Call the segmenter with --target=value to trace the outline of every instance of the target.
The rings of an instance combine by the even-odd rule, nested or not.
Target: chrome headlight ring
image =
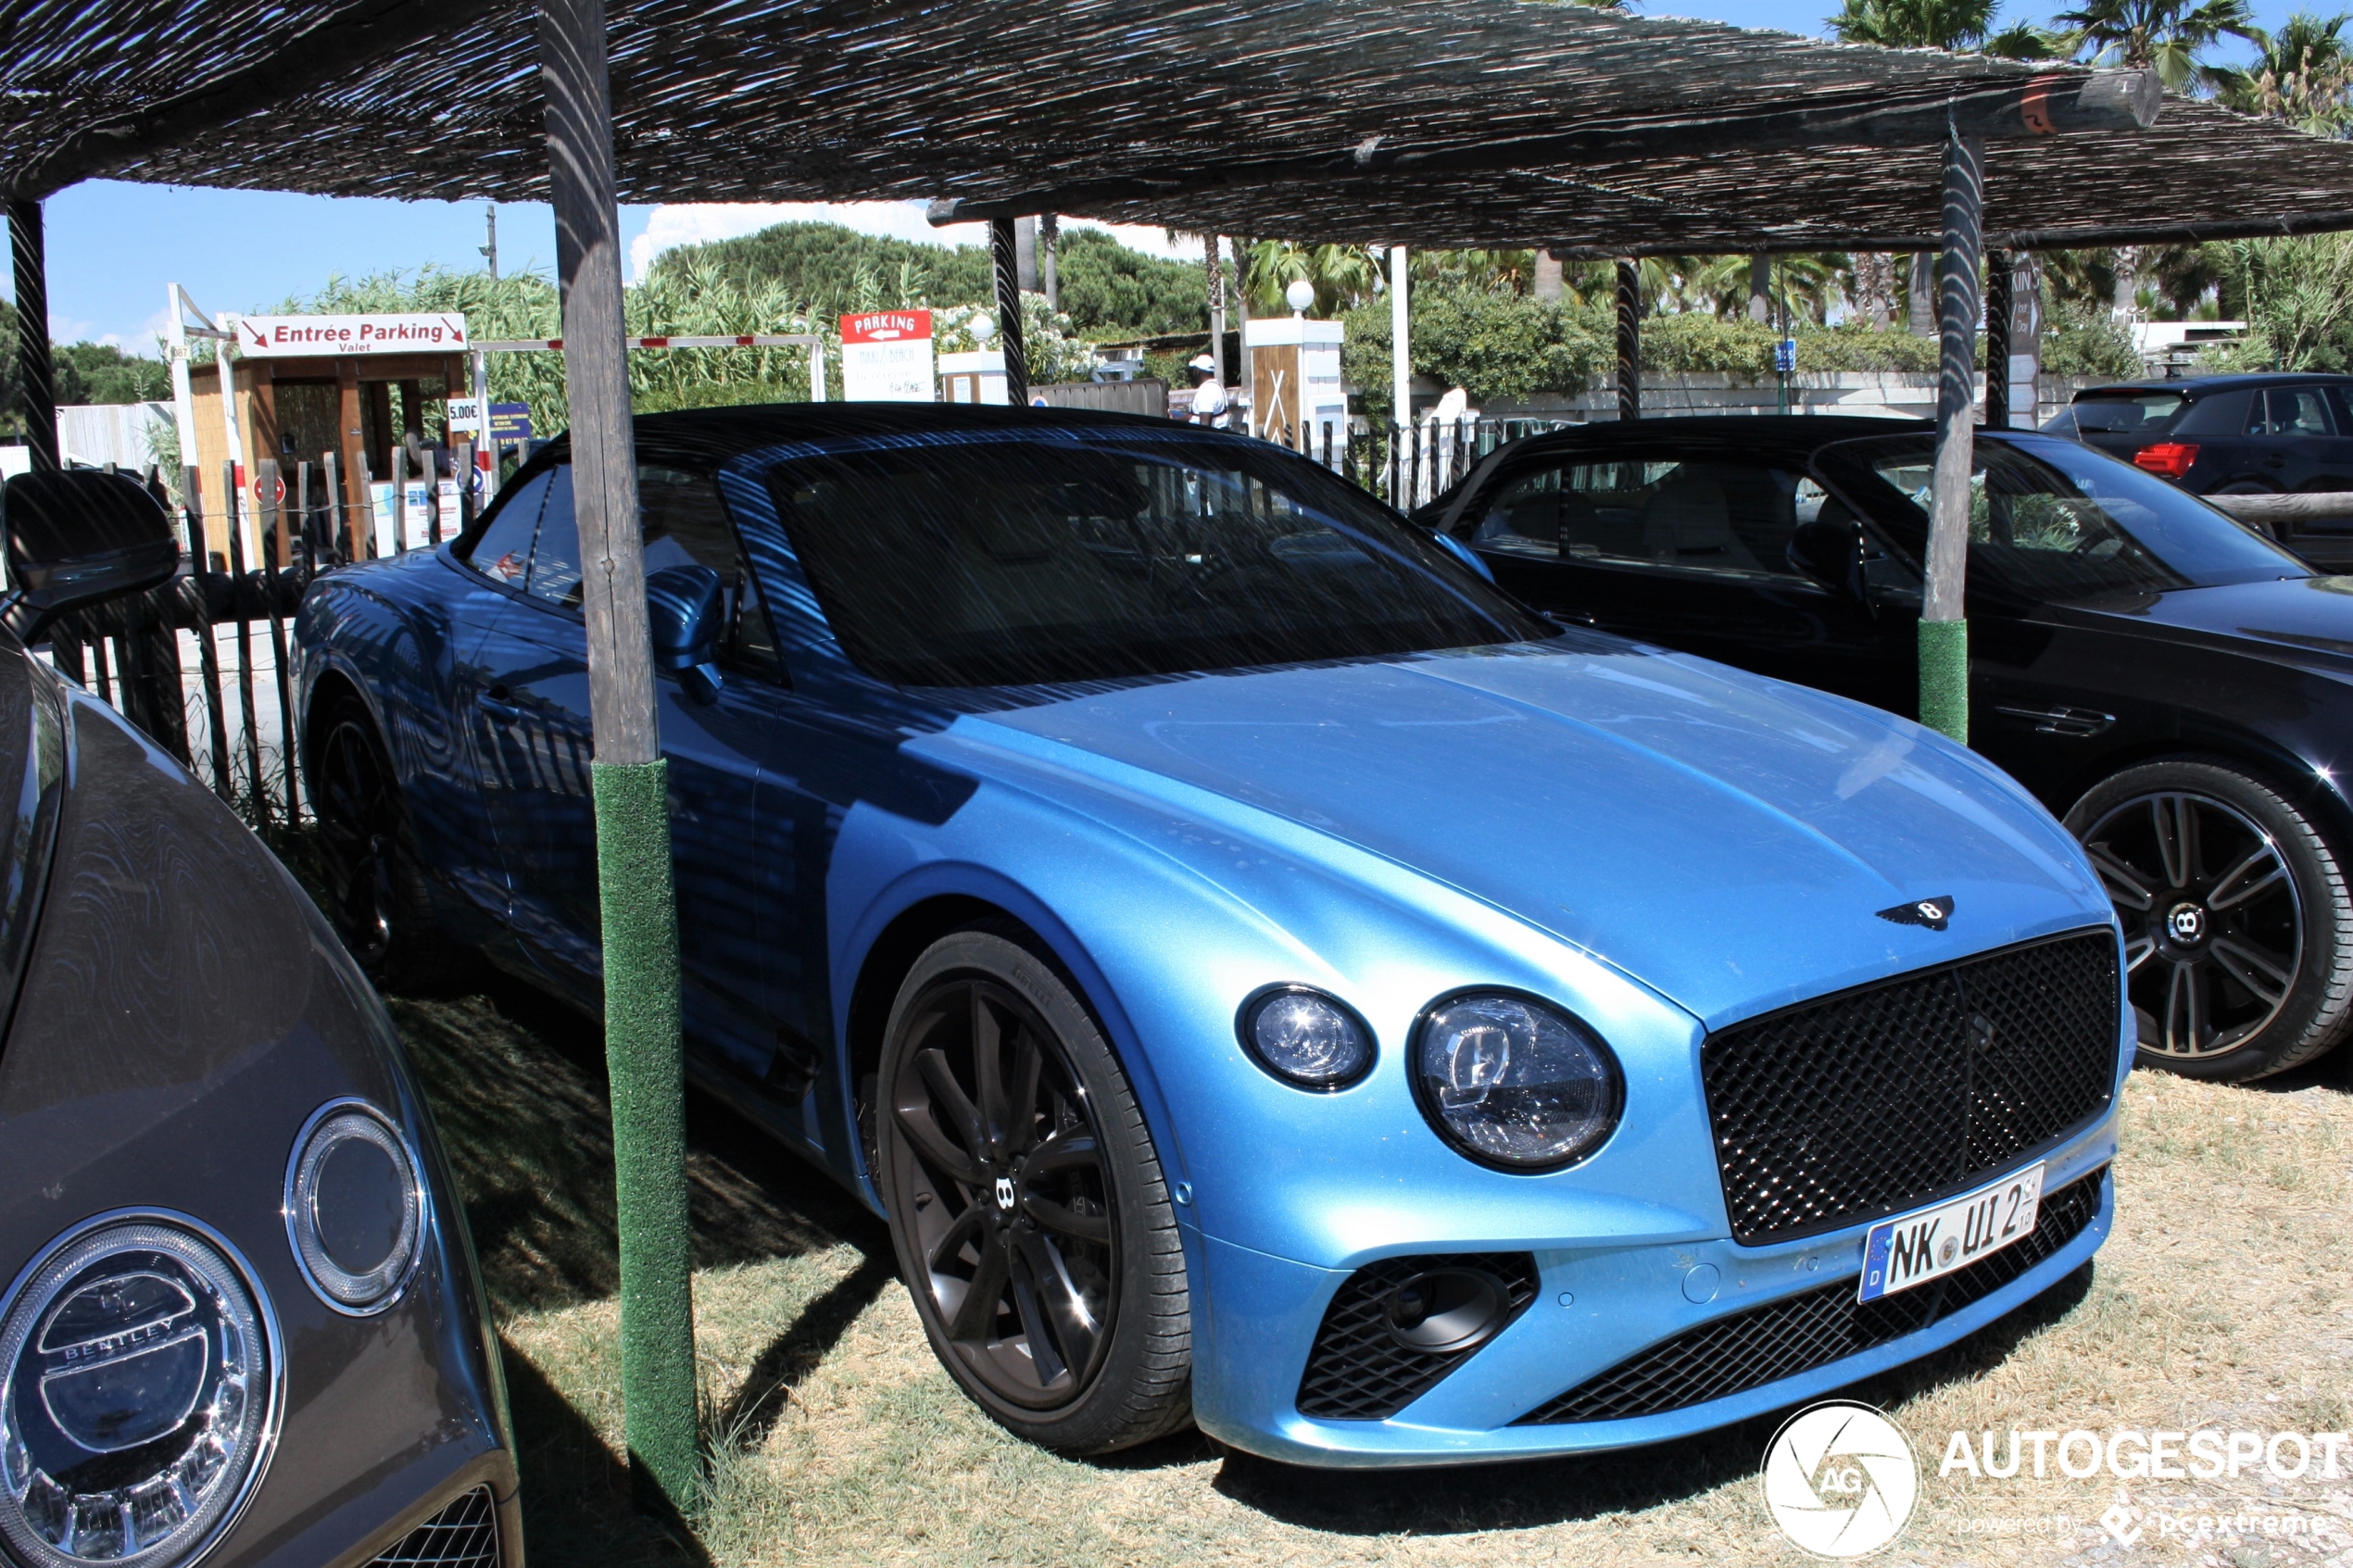
[[[172,1568],[205,1554],[238,1519],[270,1465],[283,1412],[283,1358],[276,1315],[259,1277],[228,1238],[190,1216],[162,1210],[117,1210],[84,1220],[52,1242],[14,1280],[0,1310],[0,1538],[9,1559],[31,1568]]]
[[[343,1315],[364,1317],[381,1314],[402,1298],[422,1261],[431,1216],[419,1158],[392,1117],[364,1099],[346,1098],[326,1102],[310,1115],[296,1138],[284,1180],[283,1208],[290,1246],[306,1282],[323,1303]]]

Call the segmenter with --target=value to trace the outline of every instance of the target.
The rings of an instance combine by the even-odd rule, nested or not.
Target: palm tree
[[[2286,121],[2315,135],[2342,139],[2353,131],[2353,47],[2343,32],[2353,18],[2342,13],[2328,19],[2299,11],[2275,34],[2263,41],[2259,58],[2248,67],[2210,68],[2202,76],[2222,104],[2241,112]]]
[[[1977,51],[1985,43],[1999,0],[1844,0],[1843,9],[1826,22],[1842,41],[1906,48],[1936,48],[1950,51]]]
[[[1290,282],[1303,279],[1315,288],[1316,297],[1311,308],[1322,319],[1329,319],[1373,296],[1381,274],[1380,266],[1366,246],[1333,245],[1305,245],[1284,240],[1262,240],[1250,250],[1247,271],[1239,285],[1253,315],[1279,316],[1289,312],[1284,293]]]
[[[2178,89],[2186,86],[2197,73],[2200,54],[2223,37],[2234,37],[2262,45],[2265,40],[2247,0],[2084,0],[2079,9],[2058,13],[2052,20],[2070,31],[2077,48],[2094,60],[2138,69],[2154,69],[2166,86]]]

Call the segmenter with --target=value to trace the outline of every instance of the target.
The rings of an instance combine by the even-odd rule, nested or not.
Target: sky
[[[52,330],[56,342],[113,342],[132,352],[151,354],[164,320],[168,284],[176,282],[207,312],[266,310],[320,288],[331,278],[434,266],[468,270],[484,265],[485,206],[157,187],[102,181],[69,188],[44,205]],[[660,252],[673,245],[750,232],[777,221],[823,218],[877,233],[947,244],[981,242],[982,225],[931,230],[917,203],[634,207],[623,208],[622,230],[634,282]],[[1836,0],[1647,0],[1639,14],[1702,17],[1744,26],[1819,35]],[[500,206],[497,212],[501,270],[535,270],[552,275],[555,255],[552,218],[544,205]],[[2000,19],[2045,20],[2057,0],[2011,0]],[[2255,0],[2260,25],[2277,29],[2295,7],[2286,0]],[[1161,231],[1122,229],[1119,237],[1140,249],[1168,254]],[[2226,60],[2246,51],[2225,49],[2215,56]]]

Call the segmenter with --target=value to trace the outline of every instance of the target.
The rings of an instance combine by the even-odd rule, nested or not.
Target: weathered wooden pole
[[[1392,347],[1391,363],[1393,422],[1403,430],[1412,426],[1411,384],[1411,346],[1407,247],[1402,244],[1392,244],[1389,250],[1389,297],[1391,318]]]
[[[665,778],[657,727],[628,384],[604,0],[538,0],[538,38],[560,275],[575,511],[580,537],[593,737],[592,785],[597,828],[606,1035],[612,1113],[621,1277],[622,1377],[626,1443],[640,1504],[688,1514],[699,1504],[703,1473],[698,1429],[685,1129],[678,943]]]
[[[992,220],[990,226],[992,263],[999,318],[997,340],[1003,356],[1007,401],[1013,407],[1027,407],[1029,399],[1023,317],[1018,270],[1015,223],[1012,219]]]
[[[1619,420],[1631,420],[1640,418],[1641,388],[1640,354],[1641,301],[1639,263],[1631,257],[1619,257],[1616,264],[1617,383]]]
[[[1967,554],[1971,519],[1975,335],[1980,298],[1983,167],[1982,141],[1976,136],[1955,133],[1946,143],[1942,162],[1943,245],[1938,269],[1938,310],[1941,348],[1931,509],[1923,608],[1919,634],[1920,721],[1963,744],[1969,739],[1969,658],[1965,599]]]
[[[2010,390],[2008,373],[2013,310],[2013,276],[2010,254],[1996,249],[1985,255],[1985,389],[1983,422],[1989,429],[2009,429]]]
[[[57,433],[52,356],[46,302],[44,243],[42,203],[36,199],[12,196],[6,205],[12,249],[17,328],[17,351],[30,461],[34,472],[56,472],[61,463]]]

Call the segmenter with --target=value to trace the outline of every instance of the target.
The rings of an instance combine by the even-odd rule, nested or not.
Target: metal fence
[[[1345,428],[1330,421],[1302,430],[1298,449],[1315,461],[1407,512],[1441,496],[1482,458],[1511,441],[1567,427],[1574,422],[1562,418],[1430,420],[1410,427],[1358,421]]]
[[[429,548],[462,530],[473,512],[470,495],[456,518],[398,519],[388,541],[374,509],[346,501],[332,458],[321,465],[296,464],[292,484],[282,486],[276,462],[260,464],[244,519],[205,512],[194,467],[183,470],[182,503],[171,498],[155,470],[144,478],[151,495],[177,515],[182,541],[182,566],[171,580],[148,593],[63,617],[47,633],[53,662],[123,715],[211,788],[258,831],[298,824],[313,816],[300,774],[288,626],[312,579],[354,558],[372,557],[387,541],[396,554],[411,542]],[[226,464],[219,495],[239,494]],[[258,542],[260,560],[247,560],[247,533]]]

